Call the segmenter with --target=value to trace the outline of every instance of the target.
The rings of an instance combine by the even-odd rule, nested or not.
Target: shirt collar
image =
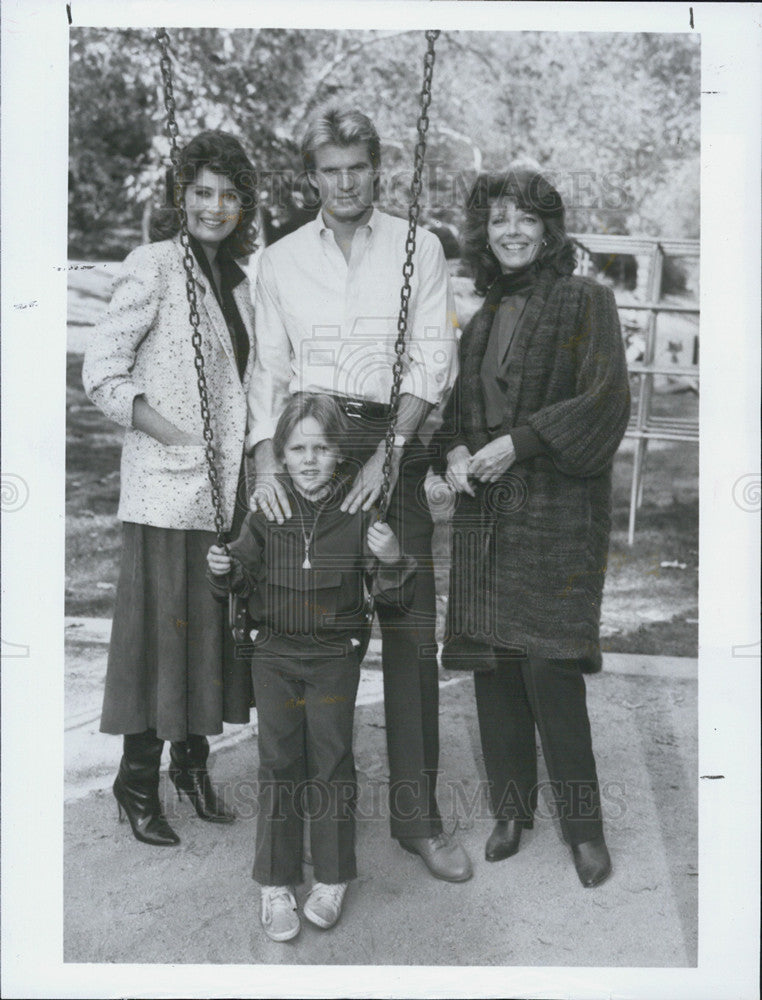
[[[380,225],[382,214],[374,204],[370,218],[367,223],[360,227],[358,230],[367,229],[372,233]],[[318,237],[321,238],[327,233],[332,231],[325,224],[323,218],[321,208],[312,224]]]

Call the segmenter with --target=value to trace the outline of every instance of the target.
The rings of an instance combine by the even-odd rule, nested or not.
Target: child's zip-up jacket
[[[316,656],[322,650],[348,650],[365,623],[365,582],[377,605],[398,606],[411,602],[417,565],[414,558],[403,554],[394,564],[381,564],[366,545],[367,530],[377,517],[375,510],[344,513],[339,508],[346,491],[346,483],[339,478],[329,498],[314,503],[295,491],[287,474],[278,477],[288,491],[293,515],[281,525],[270,521],[260,512],[248,513],[238,538],[230,544],[231,571],[222,577],[207,573],[214,595],[225,600],[229,591],[248,599],[248,610],[258,632],[254,642],[255,649],[288,656],[298,649]]]

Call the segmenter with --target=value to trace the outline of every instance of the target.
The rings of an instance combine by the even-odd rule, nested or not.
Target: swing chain
[[[435,43],[440,33],[437,29],[425,32],[427,51],[424,57],[424,71],[420,102],[420,112],[417,124],[418,139],[416,144],[408,219],[408,233],[405,246],[406,258],[402,271],[403,275],[395,347],[389,421],[387,427],[381,489],[378,505],[381,519],[385,517],[390,497],[391,466],[402,377],[412,276],[414,271],[413,259],[416,248],[416,233],[419,215],[426,147],[426,136],[429,126],[428,110],[432,99],[431,88],[435,58]],[[207,390],[195,284],[193,256],[189,242],[187,216],[183,199],[174,197],[181,222],[179,237],[183,250],[183,263],[186,274],[186,286],[198,384],[206,457],[215,515],[214,519],[218,544],[227,550],[224,539],[224,525]],[[170,145],[170,156],[174,169],[176,193],[180,186],[179,153],[177,139],[179,131],[176,120],[169,36],[165,28],[159,28],[155,36],[161,51],[160,65],[163,82],[166,113],[166,130]]]
[[[180,172],[179,151],[177,141],[179,130],[176,120],[176,105],[174,96],[169,34],[164,27],[156,31],[155,38],[161,50],[160,66],[163,82],[166,113],[166,130],[170,145],[170,156],[173,167],[174,179],[173,202],[180,215],[180,227],[179,236],[183,251],[183,264],[186,276],[186,288],[194,352],[194,362],[196,370],[206,456],[208,477],[210,481],[217,543],[227,552],[224,523],[210,412],[200,329],[200,320],[194,274],[194,260],[189,238],[187,213],[182,192]]]
[[[378,501],[379,519],[384,521],[390,499],[390,483],[393,447],[398,411],[408,319],[409,302],[411,295],[411,280],[414,270],[413,258],[416,250],[416,232],[420,210],[420,205],[426,149],[426,136],[429,126],[428,110],[432,99],[431,89],[435,56],[435,43],[440,34],[440,30],[429,30],[424,33],[428,44],[424,59],[423,83],[420,98],[420,112],[417,124],[418,139],[415,147],[413,176],[411,182],[408,218],[408,232],[406,242],[406,259],[402,268],[403,280],[400,296],[400,308],[397,324],[397,337],[394,348],[393,379],[390,400],[390,412],[385,441],[385,455],[382,470],[382,486]]]

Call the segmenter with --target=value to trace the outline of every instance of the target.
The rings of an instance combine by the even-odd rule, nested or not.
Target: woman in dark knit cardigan
[[[563,204],[557,191],[535,170],[520,168],[506,174],[479,176],[469,196],[464,254],[473,267],[477,293],[486,294],[485,302],[462,333],[459,376],[441,433],[447,460],[446,482],[459,496],[454,518],[449,608],[443,663],[449,669],[474,669],[478,720],[496,827],[486,844],[486,860],[499,861],[517,852],[523,827],[531,827],[537,799],[536,725],[539,733],[565,840],[569,843],[582,885],[598,885],[612,867],[603,835],[599,789],[588,718],[583,673],[600,670],[599,620],[610,527],[612,460],[626,428],[630,410],[629,384],[616,307],[611,290],[593,281],[572,276],[575,255],[565,229]]]

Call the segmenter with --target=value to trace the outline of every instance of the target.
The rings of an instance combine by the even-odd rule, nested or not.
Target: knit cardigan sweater
[[[473,454],[494,437],[512,433],[518,460],[496,483],[478,486],[476,499],[460,493],[453,521],[450,592],[443,663],[450,669],[488,669],[494,667],[494,647],[530,656],[581,660],[584,671],[600,670],[599,624],[610,529],[612,460],[627,427],[630,411],[629,381],[613,292],[594,281],[567,275],[546,267],[538,275],[524,314],[507,377],[502,427],[491,436],[486,425],[480,369],[497,305],[490,296],[465,329],[460,342],[460,374],[449,403],[440,439],[443,454],[463,442]]]

